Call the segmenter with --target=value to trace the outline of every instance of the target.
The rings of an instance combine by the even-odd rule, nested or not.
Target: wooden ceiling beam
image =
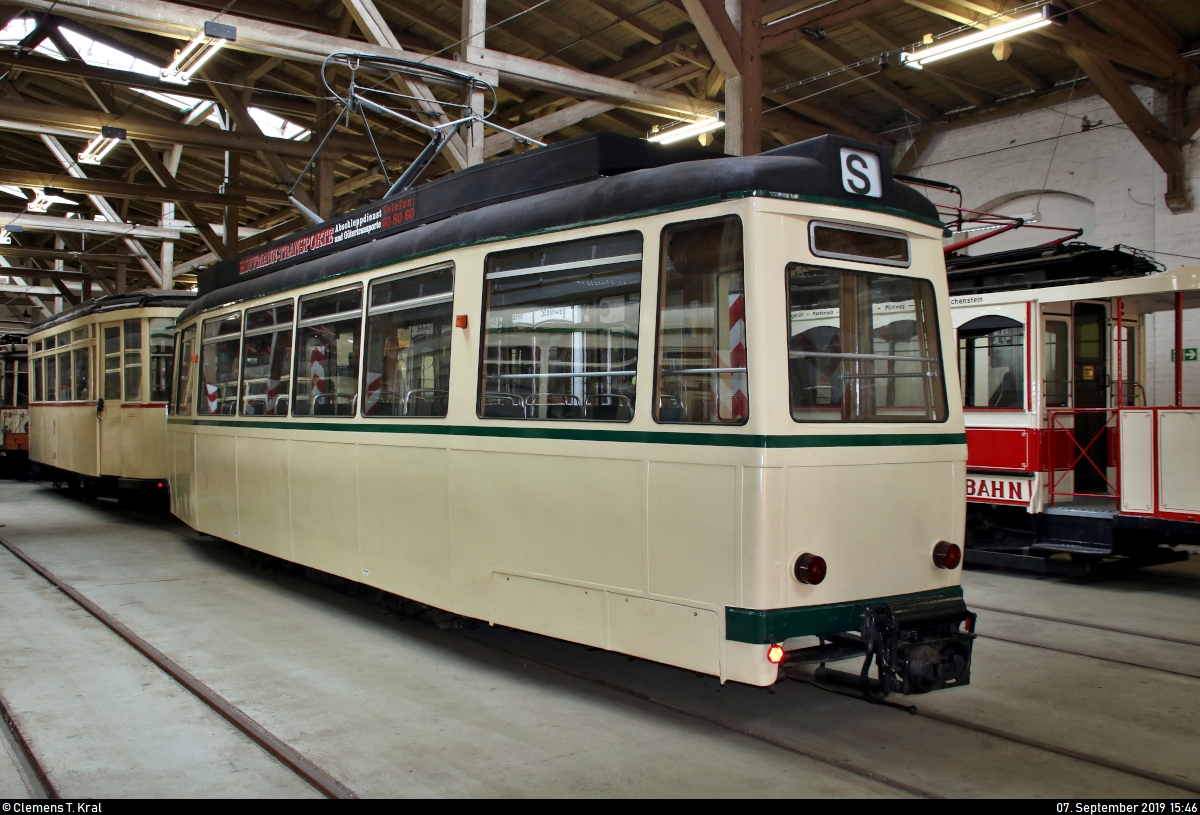
[[[814,40],[805,38],[803,42],[808,48],[821,56],[836,67],[843,68],[847,76],[857,78],[866,85],[909,112],[920,120],[932,119],[939,115],[938,111],[908,91],[901,88],[890,80],[878,75],[871,75],[857,68],[848,67],[861,60],[832,40]]]
[[[779,18],[762,26],[762,53],[767,54],[806,38],[805,30],[828,30],[855,20],[899,5],[903,0],[836,0],[832,3],[822,3],[810,10]]]

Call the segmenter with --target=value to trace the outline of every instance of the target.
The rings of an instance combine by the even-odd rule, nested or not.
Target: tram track
[[[607,678],[528,655],[520,651],[465,635],[471,641],[519,658],[635,697],[681,714],[707,722],[918,796],[933,799],[945,797],[940,793],[912,785],[842,759],[836,759],[785,739],[728,722],[692,708],[658,698],[642,690]],[[1078,761],[1200,795],[1200,785],[1191,782],[1096,755],[1076,750],[974,722],[952,715],[906,705],[895,704],[890,707],[943,724]],[[850,695],[822,685],[810,677],[798,679],[828,692]]]
[[[36,755],[18,724],[6,699],[0,694],[0,735],[8,744],[15,760],[19,774],[33,798],[47,800],[61,800],[62,796]]]
[[[326,797],[340,799],[359,797],[353,791],[178,664],[77,590],[5,538],[0,537],[0,544],[31,569],[125,641],[152,663],[290,770]],[[47,792],[53,790],[53,797],[61,797],[22,735],[8,707],[3,705],[4,724],[21,746],[21,751]]]
[[[655,693],[596,673],[534,656],[520,649],[512,648],[448,628],[445,633],[453,633],[470,642],[504,654],[525,663],[537,665],[635,698],[659,708],[694,719],[804,757],[910,795],[931,799],[945,797],[943,793],[906,782],[847,759],[839,758],[819,749],[727,719]],[[994,738],[1199,795],[1200,785],[1117,761],[981,724],[956,716],[914,707],[910,712],[940,724]],[[42,576],[128,641],[127,637],[90,608],[95,606],[0,536],[0,543]],[[991,607],[975,606],[984,610],[1110,631],[1189,645],[1200,645],[1196,642],[1124,629],[1089,624],[1077,621]],[[987,635],[983,635],[988,638],[1075,655],[1103,659],[1093,655]],[[148,518],[138,518],[149,526],[160,526]],[[189,536],[179,535],[191,543],[202,542]],[[1124,662],[1128,665],[1156,670],[1150,666]]]
[[[1006,637],[987,634],[976,634],[981,639],[987,639],[997,641],[1086,658],[1189,678],[1200,679],[1200,674],[1185,671],[1181,671],[1124,660],[1068,649]]]
[[[987,606],[972,602],[970,608],[981,610],[1035,619],[1133,636],[1154,640],[1196,647],[1200,647],[1200,641],[1154,634],[1147,632],[1111,626],[1100,625],[1083,621]]]

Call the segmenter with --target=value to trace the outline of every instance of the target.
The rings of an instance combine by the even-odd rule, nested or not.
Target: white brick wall
[[[1081,94],[1064,104],[951,131],[936,138],[910,174],[955,184],[964,191],[964,206],[974,209],[996,208],[997,202],[1020,195],[1043,191],[1082,197],[1094,203],[1094,228],[1079,239],[1106,248],[1119,243],[1149,251],[1168,269],[1200,265],[1200,148],[1184,146],[1190,184],[1197,203],[1192,213],[1172,214],[1165,205],[1166,176],[1108,104],[1094,94]],[[1174,368],[1169,355],[1174,342],[1174,315],[1169,312],[1148,317],[1147,328],[1145,386],[1150,404],[1172,404],[1174,397]],[[1200,405],[1200,362],[1184,362],[1184,404]],[[1200,347],[1200,310],[1190,309],[1184,313],[1184,347]],[[1165,96],[1147,88],[1134,88],[1140,98],[1161,116],[1165,111]],[[1087,132],[1082,130],[1084,116],[1094,125]],[[950,203],[950,198],[933,194],[934,201]]]

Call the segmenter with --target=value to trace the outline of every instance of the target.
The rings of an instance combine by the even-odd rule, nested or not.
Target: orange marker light
[[[464,314],[460,314],[455,316],[455,327],[462,329],[466,329],[468,326],[468,315]]]
[[[779,665],[782,661],[785,654],[784,650],[780,644],[774,644],[769,647],[767,654],[768,661],[772,664]]]

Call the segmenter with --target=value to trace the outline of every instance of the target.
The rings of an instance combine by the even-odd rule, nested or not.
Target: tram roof
[[[89,300],[31,325],[30,329],[31,333],[44,331],[91,314],[138,308],[183,308],[194,302],[196,294],[190,291],[158,290],[143,290],[119,295],[107,295]]]
[[[891,179],[891,156],[880,146],[829,135],[748,157],[716,157],[699,150],[664,148],[639,139],[601,132],[481,165],[429,183],[211,267],[200,274],[200,296],[180,317],[181,321],[209,309],[392,262],[492,240],[626,218],[754,194],[781,195],[802,200],[879,211],[941,228],[936,207],[920,193]],[[879,157],[881,195],[872,198],[848,192],[841,171],[842,148]]]

